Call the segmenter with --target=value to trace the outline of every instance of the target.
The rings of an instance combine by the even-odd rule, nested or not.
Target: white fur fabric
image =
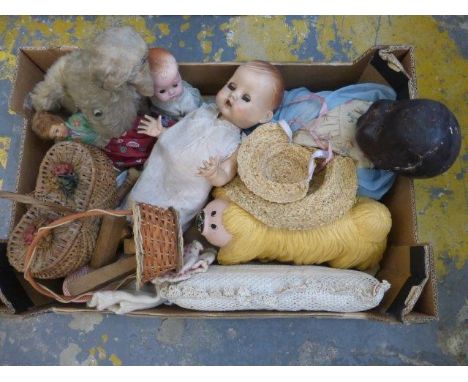
[[[359,271],[335,269],[317,266],[272,265],[265,264],[248,264],[232,266],[211,266],[206,273],[195,275],[188,280],[175,284],[164,284],[158,288],[158,297],[184,308],[205,311],[266,310],[291,311],[305,310],[310,311],[355,312],[368,310],[377,306],[391,285],[386,281],[381,282],[372,276]]]

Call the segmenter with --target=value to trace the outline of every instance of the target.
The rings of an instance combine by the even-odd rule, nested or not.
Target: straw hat
[[[265,224],[272,227],[296,230],[309,229],[328,224],[340,218],[355,204],[357,188],[356,166],[351,158],[337,156],[326,166],[324,170],[314,175],[311,182],[307,181],[305,187],[299,175],[303,176],[308,177],[308,165],[312,151],[290,143],[287,135],[278,124],[267,124],[261,126],[242,143],[238,156],[238,175],[229,183],[221,188],[215,188],[214,197],[226,198],[237,204]],[[304,192],[304,196],[291,202],[274,202],[270,199],[281,200],[281,194],[284,190],[288,196],[287,200],[292,195],[298,196]],[[290,182],[277,182],[280,177],[276,174],[284,174],[286,179]],[[287,166],[295,164],[299,169],[290,169],[292,174],[288,174]],[[290,162],[284,166],[278,164],[282,158]],[[276,169],[277,164],[280,169]]]
[[[252,192],[266,200],[278,203],[285,203],[300,200],[306,196],[309,186],[309,164],[311,156],[311,151],[299,145],[290,142],[288,136],[280,125],[276,123],[268,123],[258,128],[243,141],[238,153],[238,173],[247,188]]]

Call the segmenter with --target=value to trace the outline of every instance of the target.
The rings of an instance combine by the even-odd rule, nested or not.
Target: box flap
[[[414,246],[393,246],[388,248],[381,264],[381,268],[376,277],[382,280],[386,280],[391,283],[391,288],[385,295],[379,307],[380,311],[390,314],[405,322],[408,315],[412,312],[424,317],[426,320],[437,319],[437,313],[431,308],[434,297],[432,294],[434,286],[432,275],[434,271],[431,261],[431,253],[430,246],[426,245],[416,245]]]
[[[401,176],[398,176],[390,191],[387,193],[381,201],[388,207],[391,213],[392,221],[392,227],[389,235],[388,242],[395,246],[402,245],[414,245],[418,242],[417,233],[417,223],[414,196],[414,187],[413,180],[409,178]]]
[[[48,48],[25,48],[19,48],[17,57],[15,78],[13,82],[14,85],[10,99],[10,108],[17,113],[24,115],[29,112],[32,107],[30,102],[29,94],[37,83],[43,80],[45,72],[59,57],[77,48],[74,47]]]
[[[397,92],[397,99],[406,99],[415,97],[414,68],[411,61],[412,47],[388,46],[375,50],[372,58],[360,77],[359,82],[374,82],[390,86]]]
[[[17,58],[14,85],[10,98],[10,108],[17,113],[23,115],[28,111],[30,111],[31,107],[28,95],[37,83],[42,80],[44,76],[44,72],[20,49]]]

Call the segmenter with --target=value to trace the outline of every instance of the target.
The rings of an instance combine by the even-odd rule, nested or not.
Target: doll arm
[[[140,124],[137,129],[138,134],[139,133],[144,134],[149,136],[158,137],[163,133],[164,129],[162,125],[162,117],[161,115],[156,119],[148,115],[144,115],[146,116],[142,120],[141,118]]]
[[[229,157],[220,163],[219,157],[210,157],[208,161],[203,161],[203,165],[199,168],[198,175],[203,176],[209,181],[212,186],[219,187],[223,186],[233,179],[237,172],[237,155],[238,149]]]

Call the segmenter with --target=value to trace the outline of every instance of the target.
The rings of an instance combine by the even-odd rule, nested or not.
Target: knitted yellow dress
[[[329,225],[307,230],[292,230],[273,228],[267,226],[236,205],[231,202],[223,214],[223,224],[233,238],[227,245],[219,250],[218,261],[222,264],[235,264],[248,262],[253,260],[286,262],[300,265],[327,263],[334,268],[356,268],[360,270],[371,268],[379,263],[386,248],[387,236],[391,227],[391,215],[385,205],[370,199],[362,198],[347,214],[337,221]],[[218,193],[217,197],[222,197],[222,193]]]

